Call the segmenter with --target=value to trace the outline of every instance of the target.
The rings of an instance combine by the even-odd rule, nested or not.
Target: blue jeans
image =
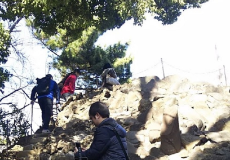
[[[42,112],[42,122],[43,126],[42,124],[43,129],[49,129],[49,123],[52,115],[53,105],[53,100],[50,100],[52,99],[45,97],[41,97],[43,98],[39,98],[38,101],[40,108]]]

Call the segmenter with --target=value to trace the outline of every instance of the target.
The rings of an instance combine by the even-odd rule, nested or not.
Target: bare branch
[[[45,47],[51,52],[57,56],[60,57],[60,55],[59,55],[45,44],[45,43],[34,34],[33,29],[31,33],[33,34],[34,38],[35,38],[40,41],[43,46]]]
[[[40,41],[43,45],[44,46],[51,52],[57,56],[59,57],[59,55],[46,45],[45,44],[44,42],[40,40]]]
[[[19,75],[11,74],[13,76],[18,78],[18,79],[22,78],[27,80],[31,80],[31,79],[24,76]]]
[[[13,49],[15,54],[17,55],[18,61],[20,61],[22,63],[23,67],[27,59],[26,55],[25,57],[24,55],[21,51],[17,49],[17,46],[23,45],[24,44],[20,42],[15,40],[16,41],[12,42],[11,46]]]
[[[12,105],[14,104],[10,102],[8,103],[0,103],[0,105]]]
[[[7,116],[8,115],[15,114],[17,112],[13,112],[9,113],[1,115],[3,117]],[[23,107],[17,110],[17,111],[21,111],[21,110],[26,108],[28,106],[32,104],[28,104]]]
[[[22,89],[22,91],[26,96],[26,97],[30,99],[29,95]]]
[[[18,91],[21,90],[29,85],[29,84],[25,86],[17,89],[15,90],[9,94],[5,96],[0,99],[0,102],[4,99],[8,97]]]
[[[15,29],[16,25],[20,22],[23,17],[19,17],[10,28],[9,33],[10,33]]]

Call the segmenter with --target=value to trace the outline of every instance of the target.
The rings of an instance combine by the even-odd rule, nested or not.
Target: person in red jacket
[[[64,85],[61,91],[61,95],[65,100],[66,101],[68,97],[74,94],[75,86],[75,82],[79,76],[80,74],[80,69],[75,69],[73,73],[69,75],[69,77],[65,80]]]

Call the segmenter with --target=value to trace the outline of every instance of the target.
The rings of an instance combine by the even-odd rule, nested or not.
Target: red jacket
[[[77,80],[77,76],[75,74],[71,74],[65,81],[64,85],[61,92],[61,95],[65,93],[69,93],[73,94],[75,89],[75,81]]]

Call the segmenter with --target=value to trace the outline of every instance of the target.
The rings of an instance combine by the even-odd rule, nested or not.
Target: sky
[[[130,41],[131,43],[127,52],[135,58],[131,69],[133,73],[133,78],[137,77],[151,75],[156,75],[163,79],[163,74],[161,62],[161,58],[163,60],[163,64],[165,75],[179,74],[191,78],[199,80],[209,81],[212,83],[219,83],[217,78],[219,73],[218,69],[221,68],[223,73],[223,65],[225,65],[225,72],[230,73],[230,68],[228,61],[230,50],[229,39],[230,41],[230,12],[229,8],[230,4],[230,0],[210,0],[209,2],[205,3],[198,9],[193,9],[185,10],[179,18],[178,16],[178,21],[171,25],[163,25],[148,14],[142,26],[133,26],[133,21],[131,20],[124,24],[121,28],[108,31],[98,40],[97,45],[106,46],[113,44],[119,41],[123,43]],[[219,55],[219,59],[217,61],[217,55]]]
[[[144,76],[157,76],[160,78],[164,78],[166,76],[177,74],[193,80],[204,81],[219,85],[230,85],[230,65],[229,61],[230,45],[230,12],[229,8],[230,4],[230,0],[210,0],[198,9],[193,9],[185,10],[178,19],[178,21],[171,25],[163,25],[148,14],[142,26],[134,26],[132,20],[125,23],[121,28],[108,31],[99,38],[96,44],[105,47],[116,43],[120,41],[121,43],[130,42],[130,45],[127,51],[127,55],[132,55],[134,58],[131,70],[133,74],[133,78]],[[22,37],[23,44],[22,48],[27,56],[29,61],[25,70],[17,70],[16,74],[23,76],[27,73],[32,72],[34,77],[40,78],[49,72],[47,63],[53,60],[48,56],[52,54],[48,51],[37,44],[37,42],[30,34],[24,23],[22,22],[19,29],[22,31],[18,36]],[[41,116],[39,106],[36,104],[34,111],[34,130],[41,124]],[[17,65],[17,59],[11,57],[6,65],[14,67]],[[222,77],[221,81],[218,79],[219,69],[221,69]],[[227,83],[225,80],[223,65],[225,68]],[[20,97],[14,97],[19,99],[18,103],[25,103],[24,101],[20,101]],[[55,73],[55,71],[51,70],[51,74]],[[58,81],[58,77],[53,78]],[[163,73],[163,69],[164,67],[164,76]],[[163,63],[162,66],[161,59]]]

